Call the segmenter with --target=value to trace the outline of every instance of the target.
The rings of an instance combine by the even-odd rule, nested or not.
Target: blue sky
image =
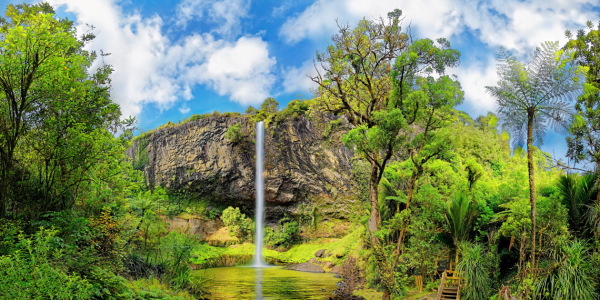
[[[457,75],[465,92],[465,102],[458,108],[469,112],[473,118],[496,109],[494,101],[485,91],[485,85],[494,85],[497,79],[495,53],[501,45],[523,59],[545,40],[565,42],[564,31],[583,28],[587,20],[600,21],[600,4],[595,0],[377,0],[283,0],[279,1],[259,0],[48,0],[60,13],[75,21],[80,32],[88,30],[85,24],[92,24],[97,38],[87,47],[112,54],[103,59],[114,67],[112,94],[115,101],[121,105],[123,114],[137,116],[139,129],[146,131],[169,121],[177,122],[195,114],[232,111],[243,112],[250,105],[258,106],[266,97],[274,97],[283,108],[291,99],[311,99],[313,85],[305,75],[313,71],[315,51],[325,49],[337,30],[336,21],[354,26],[362,18],[377,18],[396,8],[403,9],[404,27],[409,25],[414,38],[448,38],[454,47],[461,52],[461,65],[450,72]],[[564,137],[549,134],[542,149],[558,156],[564,156]],[[4,0],[9,4],[23,1]]]

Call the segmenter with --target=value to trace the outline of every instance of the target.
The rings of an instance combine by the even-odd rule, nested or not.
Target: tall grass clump
[[[460,243],[459,247],[463,257],[457,265],[457,269],[465,283],[461,295],[464,300],[472,300],[488,299],[492,290],[492,280],[490,276],[490,257],[486,254],[483,246],[479,244],[464,243]]]
[[[535,285],[536,294],[542,296],[543,299],[562,299],[566,300],[585,299],[600,299],[596,291],[598,283],[593,276],[593,266],[589,263],[590,259],[589,250],[584,242],[576,240],[563,245],[553,254],[553,264],[548,273],[544,275]]]

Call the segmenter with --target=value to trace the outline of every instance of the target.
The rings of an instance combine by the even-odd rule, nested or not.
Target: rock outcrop
[[[254,206],[255,190],[254,182],[255,174],[254,122],[245,116],[214,115],[159,129],[136,140],[128,151],[136,166],[143,170],[149,186],[162,186],[171,190],[180,191],[224,204],[244,207],[250,210]],[[276,218],[298,204],[317,203],[322,211],[328,207],[343,214],[336,206],[338,201],[355,201],[351,177],[351,160],[354,154],[340,142],[341,135],[348,130],[348,121],[320,115],[309,118],[302,116],[268,124],[265,130],[265,196],[267,203],[267,215]],[[235,124],[239,133],[234,140],[227,133]]]

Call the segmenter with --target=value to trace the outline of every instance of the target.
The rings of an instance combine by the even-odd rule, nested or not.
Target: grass
[[[267,260],[274,260],[283,263],[303,263],[314,257],[315,253],[319,250],[324,249],[328,250],[328,256],[319,260],[324,261],[329,261],[336,265],[352,251],[358,248],[365,228],[359,227],[341,239],[331,238],[326,238],[295,246],[284,252],[280,252],[268,249],[264,249],[264,255]],[[226,248],[203,245],[193,250],[192,253],[196,258],[191,261],[192,263],[201,264],[207,260],[216,259],[221,256],[244,256],[253,255],[254,251],[254,244],[250,243],[234,245]]]
[[[139,280],[130,281],[129,284],[135,295],[135,299],[167,299],[182,300],[186,300],[197,299],[185,291],[175,291],[166,285],[162,283],[157,279],[137,279]]]

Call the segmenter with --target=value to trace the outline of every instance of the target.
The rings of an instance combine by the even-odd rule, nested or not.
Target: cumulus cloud
[[[192,20],[196,18],[211,22],[216,25],[214,32],[226,36],[231,36],[239,33],[239,23],[241,18],[248,16],[248,12],[250,5],[250,0],[183,0],[177,7],[177,24],[184,27]]]
[[[187,103],[186,105],[185,103],[181,105],[178,109],[180,113],[186,115],[184,114],[188,114],[191,110],[187,105]]]
[[[70,0],[51,0],[51,4],[64,7],[66,11],[75,14],[79,31],[85,31],[85,24],[91,24],[95,26],[96,39],[86,47],[95,50],[101,49],[112,54],[103,58],[104,62],[113,66],[112,83],[112,97],[119,104],[124,115],[138,115],[143,105],[151,103],[162,109],[170,108],[180,99],[189,100],[193,98],[192,90],[195,85],[202,84],[208,85],[221,95],[229,96],[231,100],[246,104],[257,104],[266,98],[273,83],[271,72],[276,60],[269,56],[266,43],[256,37],[242,37],[238,39],[217,39],[210,33],[194,34],[172,42],[163,32],[163,20],[160,16],[144,17],[137,13],[125,14],[114,0],[90,0],[86,1]]]
[[[437,38],[442,37],[450,38],[467,30],[474,32],[482,41],[493,46],[502,46],[513,50],[530,49],[543,41],[562,37],[565,28],[581,28],[587,20],[595,20],[600,15],[597,10],[589,9],[593,2],[589,0],[580,0],[566,1],[560,0],[538,1],[500,0],[485,1],[477,0],[444,0],[430,1],[425,10],[423,1],[400,1],[390,0],[372,1],[350,0],[317,0],[298,15],[288,19],[280,29],[280,36],[287,42],[292,44],[305,39],[315,39],[333,34],[337,31],[335,20],[352,24],[363,18],[374,18],[385,17],[389,11],[398,8],[403,11],[404,25],[410,24],[419,37]]]
[[[213,39],[209,36],[205,35],[204,47],[205,57],[202,64],[198,64],[185,69],[182,76],[183,81],[188,84],[201,83],[208,84],[220,95],[228,95],[231,99],[244,105],[257,104],[269,96],[269,90],[276,78],[271,72],[276,62],[275,58],[270,57],[267,48],[267,43],[256,37],[242,37],[233,43],[229,43]]]
[[[472,113],[479,115],[484,115],[488,112],[496,112],[497,104],[494,98],[486,92],[485,86],[491,86],[496,85],[497,81],[496,64],[493,57],[488,57],[487,60],[481,61],[476,61],[464,64],[460,67],[449,71],[457,75],[459,81],[464,92],[465,100],[464,104],[469,108]]]
[[[305,61],[301,66],[297,67],[291,67],[284,69],[283,73],[284,75],[283,82],[284,92],[287,93],[300,92],[304,92],[308,91],[315,86],[314,82],[308,77],[311,75],[315,75],[316,71],[314,65],[312,61]]]

